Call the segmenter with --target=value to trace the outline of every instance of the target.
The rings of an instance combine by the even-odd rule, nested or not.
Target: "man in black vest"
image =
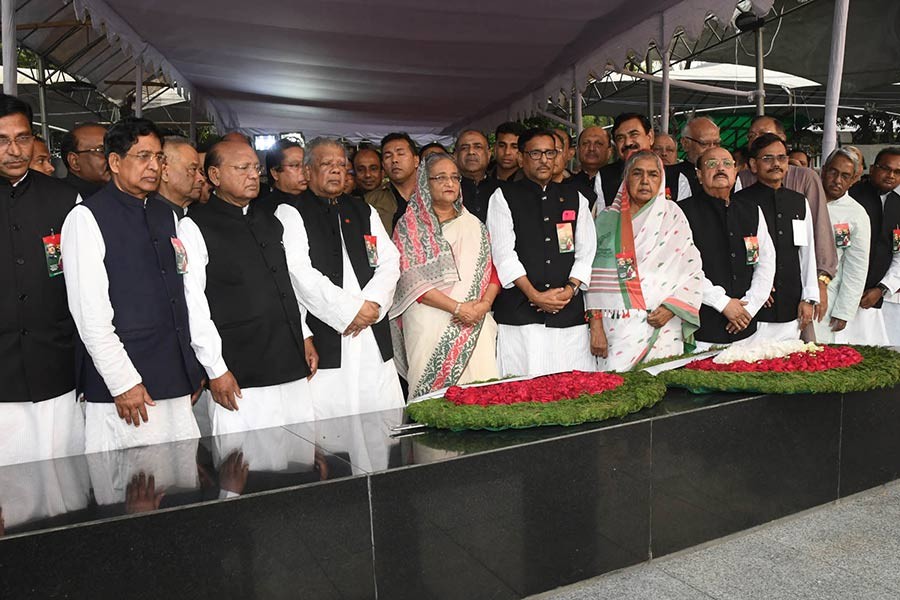
[[[861,308],[881,308],[891,346],[900,344],[900,258],[900,160],[900,147],[888,147],[879,152],[870,168],[870,176],[868,182],[860,182],[850,188],[849,193],[868,213],[871,227],[870,258],[865,290],[860,302]]]
[[[74,370],[74,324],[68,310],[63,269],[59,251],[59,235],[66,215],[76,203],[77,193],[60,181],[28,169],[33,145],[31,108],[14,96],[0,95],[0,282],[0,349],[0,384],[4,393],[0,399],[0,465],[34,461],[82,453],[84,446],[82,410],[76,401]]]
[[[86,452],[102,451],[199,437],[199,431],[191,410],[191,395],[199,388],[202,374],[191,347],[183,280],[187,268],[183,246],[176,236],[176,221],[170,208],[150,197],[157,188],[163,158],[160,135],[152,122],[131,117],[114,124],[107,132],[104,143],[113,181],[70,212],[63,227],[62,240],[69,306],[83,343],[79,358],[78,384],[86,399]]]
[[[596,182],[596,177],[600,169],[608,164],[612,151],[610,133],[602,127],[586,127],[579,135],[577,139],[577,156],[581,170],[563,182],[575,186],[578,191],[588,199],[589,206],[592,210],[597,199]]]
[[[179,136],[167,136],[163,143],[163,152],[165,156],[165,162],[161,169],[159,188],[154,197],[170,208],[179,220],[185,216],[189,205],[199,200],[202,190],[204,178],[198,152],[187,139]]]
[[[521,170],[518,161],[519,156],[518,149],[518,138],[525,130],[524,126],[517,122],[507,122],[499,124],[495,130],[495,140],[493,148],[494,165],[489,171],[489,175],[495,179],[502,181],[521,179]]]
[[[484,223],[487,218],[487,211],[489,198],[499,185],[499,180],[487,174],[487,170],[490,159],[490,146],[487,138],[482,132],[475,130],[466,130],[460,134],[456,140],[454,158],[462,176],[461,188],[464,205],[468,211]]]
[[[298,297],[309,307],[308,324],[313,333],[319,356],[319,371],[311,381],[316,418],[321,419],[402,407],[404,402],[394,361],[391,337],[386,316],[391,306],[399,273],[399,253],[391,241],[376,211],[364,201],[341,192],[348,163],[345,148],[335,140],[316,137],[307,147],[304,165],[310,188],[298,197],[286,198],[276,213],[285,228],[285,248]],[[317,272],[311,275],[304,273],[309,266]]]
[[[110,174],[104,149],[104,137],[107,130],[104,126],[94,123],[85,123],[75,127],[64,135],[61,141],[60,154],[68,172],[64,181],[71,186],[85,199],[97,192],[109,182]]]
[[[208,203],[190,207],[188,216],[179,223],[178,232],[186,250],[188,268],[184,279],[193,348],[208,377],[212,401],[207,406],[213,435],[271,427],[312,420],[314,416],[307,377],[315,373],[318,359],[295,296],[283,246],[283,227],[274,214],[274,205],[264,200],[254,201],[259,194],[260,167],[255,151],[242,142],[226,141],[217,144],[207,153],[205,167],[214,190]]]
[[[698,179],[697,166],[700,156],[708,149],[719,146],[721,142],[719,126],[710,118],[706,116],[700,116],[689,120],[683,127],[680,143],[686,155],[686,160],[670,165],[667,175],[678,175],[678,179],[666,180],[671,189],[677,187],[677,194],[672,197],[680,202],[700,191],[701,186]]]
[[[776,255],[761,209],[753,203],[731,201],[731,192],[738,172],[731,154],[723,148],[713,147],[701,154],[698,160],[698,180],[702,186],[700,191],[678,204],[691,224],[694,242],[701,254],[705,278],[702,305],[700,309],[700,328],[695,334],[698,350],[703,350],[714,344],[730,343],[746,339],[755,333],[757,326],[754,318],[769,296],[774,278]]]
[[[303,162],[305,151],[299,143],[290,139],[280,139],[266,153],[266,171],[269,176],[271,191],[276,197],[280,194],[299,195],[307,189],[308,185],[304,173]],[[263,192],[261,197],[269,194]],[[279,204],[276,200],[274,204]]]
[[[749,150],[749,165],[758,181],[734,195],[734,203],[744,202],[756,204],[761,209],[776,251],[776,268],[772,294],[758,314],[758,329],[755,339],[764,340],[770,339],[781,340],[800,339],[800,330],[811,323],[819,297],[814,246],[812,213],[804,196],[782,186],[788,163],[786,144],[776,134],[764,134],[755,139]]]
[[[491,197],[487,224],[491,235],[493,260],[503,289],[494,303],[494,316],[498,324],[497,354],[500,374],[537,375],[574,369],[592,370],[594,363],[589,344],[589,330],[584,318],[584,301],[581,292],[589,281],[596,248],[596,235],[586,198],[571,186],[551,182],[553,162],[558,153],[553,132],[533,128],[520,135],[518,146],[525,177],[520,181],[504,183]]]

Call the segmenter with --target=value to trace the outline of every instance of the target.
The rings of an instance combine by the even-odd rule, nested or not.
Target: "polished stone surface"
[[[653,495],[652,502],[653,556],[661,556],[836,499],[838,484],[838,450],[841,410],[841,396],[823,395],[764,396],[748,402],[739,402],[653,421]]]
[[[413,437],[412,454],[428,463],[375,475],[371,478],[376,571],[380,596],[392,598],[516,598],[648,559],[649,542],[649,423],[564,437],[549,443],[536,443],[437,463],[438,458],[452,458],[454,451],[417,447]]]
[[[846,496],[900,478],[900,393],[898,389],[881,389],[863,393],[847,394],[844,399],[844,406],[841,455],[841,496]]]

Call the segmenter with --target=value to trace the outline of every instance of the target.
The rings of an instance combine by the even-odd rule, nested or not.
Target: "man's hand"
[[[814,311],[813,312],[814,306],[808,302],[802,301],[798,304],[798,314],[799,328],[801,330],[812,322]]]
[[[564,308],[571,301],[572,294],[568,291],[568,287],[550,289],[544,292],[537,292],[529,299],[532,305],[536,306],[540,311],[555,314]]]
[[[730,323],[726,327],[726,331],[731,334],[737,333],[747,328],[752,320],[751,316],[744,307],[747,305],[747,301],[742,300],[735,298],[731,298],[722,313]]]
[[[818,281],[820,303],[814,307],[814,317],[818,322],[822,322],[827,312],[828,306],[828,301],[827,286],[823,281]]]
[[[131,514],[153,511],[158,509],[165,492],[163,491],[156,492],[155,487],[155,479],[153,475],[146,476],[142,470],[139,474],[133,475],[131,481],[126,487],[126,498],[125,503],[126,513]]]
[[[240,495],[243,491],[245,487],[249,472],[249,463],[245,462],[242,451],[235,450],[226,459],[219,468],[219,485],[220,489]]]
[[[118,416],[124,420],[128,424],[132,424],[139,428],[141,420],[148,422],[149,420],[146,406],[155,406],[156,404],[149,395],[145,387],[139,383],[130,389],[114,398]]]
[[[191,404],[192,406],[196,404],[205,387],[207,383],[207,379],[204,377],[201,381],[197,390],[192,394],[191,399]]]
[[[847,321],[832,317],[830,323],[830,327],[833,332],[838,332],[844,330],[847,324]]]
[[[658,329],[664,326],[670,319],[674,317],[674,314],[671,310],[664,306],[660,306],[648,314],[647,321],[650,326]]]
[[[380,313],[380,306],[374,302],[366,300],[351,323],[343,333],[344,337],[350,335],[355,337],[364,329],[374,324],[378,320]]]
[[[590,348],[592,355],[603,358],[608,358],[608,343],[602,323],[602,320],[598,319],[590,319]]]
[[[237,411],[238,407],[237,398],[242,398],[241,391],[236,380],[230,370],[221,376],[210,380],[210,390],[214,401],[229,411]]]
[[[304,340],[305,359],[310,370],[310,373],[306,379],[310,381],[317,371],[319,362],[319,356],[313,342],[313,338],[309,337]]]
[[[769,296],[763,306],[767,308],[773,307],[774,303],[774,294],[776,290],[775,291],[774,285]]]
[[[867,309],[872,307],[883,297],[883,293],[881,289],[877,287],[873,287],[865,290],[860,302],[860,308]]]

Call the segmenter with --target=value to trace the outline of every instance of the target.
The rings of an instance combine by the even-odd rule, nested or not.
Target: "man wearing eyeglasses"
[[[589,281],[597,240],[587,200],[574,186],[552,183],[553,164],[558,154],[556,138],[550,130],[532,129],[519,136],[518,145],[524,178],[519,181],[503,183],[489,200],[487,223],[491,238],[494,263],[503,288],[494,303],[494,316],[498,324],[497,355],[501,374],[538,375],[573,369],[592,370],[594,362],[590,350],[589,330],[584,319],[584,300],[581,292]]]
[[[160,134],[151,120],[128,118],[114,124],[103,139],[113,181],[69,212],[62,230],[62,249],[69,306],[84,346],[79,346],[78,384],[86,399],[85,452],[98,452],[200,437],[191,407],[191,397],[198,389],[203,376],[192,349],[183,277],[188,268],[183,245],[176,235],[176,220],[170,208],[150,197],[157,189],[164,159]]]
[[[900,345],[900,257],[900,146],[881,149],[870,168],[868,181],[858,183],[849,189],[849,194],[864,207],[869,216],[871,229],[871,251],[865,287],[859,306],[864,309],[881,309],[884,319],[890,345]]]
[[[288,139],[280,139],[266,152],[266,169],[269,175],[269,179],[272,190],[269,196],[274,204],[280,204],[283,200],[283,196],[297,196],[308,188],[308,183],[304,175],[303,161],[305,153],[303,148],[298,142]]]
[[[490,147],[487,137],[481,132],[476,130],[468,130],[461,133],[456,140],[454,155],[455,161],[462,176],[461,189],[464,204],[467,210],[484,223],[487,218],[488,200],[500,184],[499,180],[487,174],[488,166],[491,158]]]
[[[832,241],[833,234],[826,205],[827,201],[819,175],[811,169],[788,164],[782,182],[783,187],[799,193],[805,197],[811,209],[815,235],[814,244],[820,296],[822,300],[815,308],[815,319],[821,323],[827,310],[827,287],[837,270],[837,252]],[[786,144],[787,138],[783,124],[778,120],[769,116],[757,116],[752,121],[747,134],[748,146],[760,135],[768,133],[775,134]],[[757,178],[749,167],[739,173],[739,184],[746,188],[756,182]],[[804,332],[804,339],[811,339],[811,330]]]
[[[701,190],[679,204],[689,222],[694,235],[694,242],[701,254],[704,274],[703,303],[700,309],[700,327],[695,334],[698,352],[714,344],[725,344],[747,339],[754,334],[757,328],[755,317],[769,297],[776,268],[775,249],[770,237],[762,210],[754,203],[732,201],[732,192],[737,171],[732,155],[726,149],[715,146],[706,150],[698,157],[697,172]]]
[[[0,465],[41,460],[82,453],[84,448],[84,427],[81,409],[76,400],[74,369],[74,324],[68,309],[62,262],[59,257],[59,234],[66,215],[76,205],[77,193],[59,180],[28,169],[34,144],[31,107],[16,97],[0,94],[0,283],[0,346],[3,350],[0,364]]]
[[[721,142],[719,126],[710,118],[706,116],[700,116],[689,120],[683,127],[680,143],[686,155],[685,161],[678,162],[667,170],[667,183],[670,181],[668,175],[678,173],[677,181],[673,176],[670,186],[677,183],[677,193],[670,198],[681,202],[700,190],[701,186],[698,179],[697,168],[699,158],[708,149],[719,146]]]
[[[820,301],[815,259],[812,215],[807,200],[803,195],[784,187],[783,182],[788,166],[787,147],[779,135],[767,133],[756,138],[749,148],[749,165],[758,181],[734,195],[734,203],[756,204],[761,209],[776,251],[776,269],[771,294],[757,315],[759,323],[755,340],[784,340],[799,339],[801,330],[811,324],[814,314],[814,308]]]
[[[110,174],[104,147],[104,136],[107,130],[104,126],[94,123],[85,123],[77,126],[63,136],[60,149],[62,159],[68,171],[64,181],[76,189],[84,200],[103,188],[110,179]]]
[[[213,188],[209,202],[190,206],[188,216],[179,223],[178,232],[186,250],[188,269],[184,280],[193,348],[208,377],[212,402],[208,403],[209,419],[213,436],[313,420],[314,416],[308,378],[316,373],[318,357],[292,285],[284,247],[284,228],[275,215],[275,204],[264,199],[258,201],[261,168],[255,150],[239,141],[223,141],[213,146],[207,154],[205,168]]]
[[[161,168],[159,188],[154,197],[168,206],[179,220],[185,216],[189,205],[199,200],[201,193],[204,179],[201,168],[199,155],[188,139],[178,136],[167,136],[163,143],[163,152],[165,160]]]

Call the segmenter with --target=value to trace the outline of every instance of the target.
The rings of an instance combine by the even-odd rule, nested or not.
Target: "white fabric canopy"
[[[433,0],[342,0],[326,3],[303,0],[261,0],[251,3],[228,0],[74,0],[79,17],[89,12],[94,28],[101,28],[129,54],[139,53],[147,66],[160,69],[187,94],[198,95],[220,127],[261,133],[301,129],[307,136],[402,129],[415,134],[449,133],[467,125],[493,128],[498,122],[529,114],[561,90],[585,85],[591,72],[601,71],[608,62],[621,65],[630,49],[642,55],[651,40],[663,46],[679,26],[696,35],[711,12],[727,23],[733,16],[736,0],[569,0],[552,3],[516,0],[437,2]],[[764,14],[773,0],[752,0],[753,10]]]

